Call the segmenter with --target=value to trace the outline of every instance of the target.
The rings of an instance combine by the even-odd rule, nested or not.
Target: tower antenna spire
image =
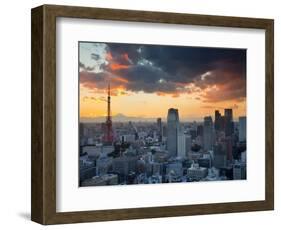
[[[110,82],[108,83],[107,98],[107,115],[105,123],[105,127],[104,142],[108,144],[112,144],[113,140],[113,132],[112,125],[111,108],[111,95]]]
[[[110,81],[108,84],[108,91],[107,106],[107,118],[109,118],[109,116],[111,120],[111,100],[110,87]]]

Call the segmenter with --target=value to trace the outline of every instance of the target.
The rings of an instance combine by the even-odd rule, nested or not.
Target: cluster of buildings
[[[202,122],[181,122],[179,118],[179,111],[174,108],[170,108],[167,115],[167,119],[164,123],[162,118],[158,118],[153,122],[111,122],[109,114],[105,124],[95,123],[80,123],[80,143],[79,164],[80,186],[120,185],[137,184],[169,183],[178,182],[206,181],[229,180],[237,180],[246,179],[246,117],[239,117],[239,121],[234,121],[232,109],[225,109],[223,116],[219,111],[215,111],[213,120],[212,116],[207,116],[203,118]]]

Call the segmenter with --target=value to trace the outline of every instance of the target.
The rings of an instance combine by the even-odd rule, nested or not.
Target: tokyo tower
[[[107,106],[107,114],[105,124],[105,125],[104,142],[108,144],[112,144],[113,140],[113,132],[112,125],[111,108],[111,101],[110,88],[110,84],[108,84],[108,89]]]

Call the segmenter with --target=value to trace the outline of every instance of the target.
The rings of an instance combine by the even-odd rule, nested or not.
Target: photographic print
[[[51,5],[43,5],[31,9],[31,56],[32,60],[31,83],[31,132],[32,136],[31,157],[31,220],[43,225],[104,221],[214,214],[274,210],[274,19],[209,15],[203,15],[118,9]]]
[[[207,181],[245,180],[247,176],[246,149],[246,49],[137,44],[92,42],[88,41],[80,41],[78,45],[79,58],[78,62],[79,70],[79,186],[98,186],[173,183],[187,183]]]

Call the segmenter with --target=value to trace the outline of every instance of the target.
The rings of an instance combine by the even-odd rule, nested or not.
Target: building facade
[[[204,117],[203,134],[203,146],[205,150],[211,150],[213,146],[214,138],[214,130],[212,118],[211,116],[206,116],[208,117]]]
[[[179,129],[179,120],[178,109],[171,108],[168,110],[167,123],[167,149],[170,155],[175,156],[177,156],[177,150]]]
[[[239,141],[241,142],[245,142],[246,140],[246,118],[244,115],[243,117],[239,117]]]

